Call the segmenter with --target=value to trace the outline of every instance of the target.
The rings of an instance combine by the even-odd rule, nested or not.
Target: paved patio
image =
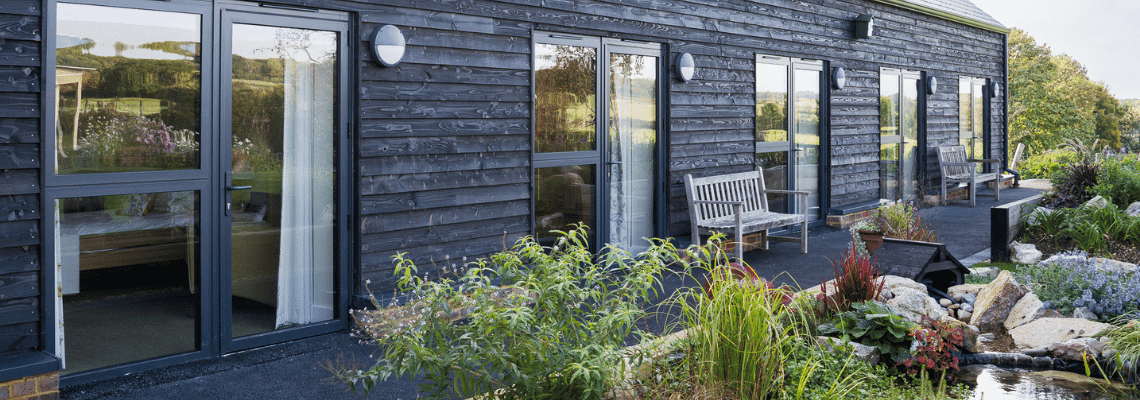
[[[330,380],[331,374],[321,366],[339,360],[355,360],[362,366],[372,365],[369,355],[375,350],[372,346],[360,344],[346,333],[337,333],[237,353],[215,360],[207,360],[65,389],[60,393],[64,399],[253,399],[280,398],[360,399],[365,398],[347,391],[345,385]],[[847,231],[823,226],[811,229],[809,241],[809,254],[800,254],[798,243],[773,243],[770,250],[745,253],[745,260],[763,276],[784,283],[796,282],[803,287],[812,286],[835,277],[830,261],[841,257],[850,239]],[[980,197],[975,208],[959,203],[922,210],[920,214],[947,246],[951,254],[968,264],[989,258],[989,207],[1025,198],[1041,192],[1040,185],[1030,184],[1002,191],[1001,203],[990,197]],[[377,385],[367,399],[412,399],[416,397],[415,381],[404,379]],[[665,282],[667,292],[694,283],[670,276]],[[666,319],[647,322],[647,329],[661,330],[669,323]]]

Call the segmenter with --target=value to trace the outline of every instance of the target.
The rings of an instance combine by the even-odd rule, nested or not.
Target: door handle
[[[620,161],[608,161],[606,162],[607,166],[623,165],[622,164],[622,162]]]
[[[242,190],[250,190],[254,187],[247,185],[245,186],[227,186],[226,189],[227,191]]]

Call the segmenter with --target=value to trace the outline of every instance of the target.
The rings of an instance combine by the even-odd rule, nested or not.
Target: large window
[[[982,159],[987,158],[987,140],[985,136],[987,125],[988,106],[986,102],[985,89],[985,80],[980,78],[963,77],[959,77],[959,116],[958,123],[960,144],[966,147],[968,158],[973,159]],[[979,165],[979,170],[984,166]]]
[[[71,174],[190,169],[199,167],[202,36],[200,15],[186,13],[61,3],[58,7],[56,63],[57,107],[56,170],[57,174]]]
[[[823,63],[819,61],[761,55],[756,58],[756,89],[755,146],[756,168],[763,172],[767,189],[786,190],[790,188],[809,192],[807,215],[811,220],[820,219],[821,156],[822,115],[821,98],[823,79]],[[790,204],[786,194],[768,194],[769,209],[778,212],[800,212],[798,204]]]

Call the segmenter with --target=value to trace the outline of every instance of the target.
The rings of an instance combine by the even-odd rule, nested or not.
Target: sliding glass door
[[[880,198],[888,200],[914,200],[920,195],[919,183],[920,137],[922,104],[920,94],[921,72],[883,68],[880,73]]]
[[[788,196],[784,194],[768,194],[769,207],[776,212],[806,212],[810,220],[821,220],[821,154],[822,113],[821,98],[823,79],[823,62],[763,55],[758,55],[756,63],[756,93],[755,144],[756,168],[763,171],[766,187],[770,189],[808,191],[807,210],[799,210],[799,203],[791,204]]]

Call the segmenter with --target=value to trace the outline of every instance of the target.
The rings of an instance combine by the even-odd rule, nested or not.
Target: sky
[[[1134,0],[971,0],[977,6],[1007,27],[1023,29],[1039,43],[1048,45],[1054,54],[1067,54],[1085,66],[1091,80],[1105,83],[1111,93],[1119,99],[1140,99],[1140,79],[1134,70],[1140,63],[1140,1]]]

